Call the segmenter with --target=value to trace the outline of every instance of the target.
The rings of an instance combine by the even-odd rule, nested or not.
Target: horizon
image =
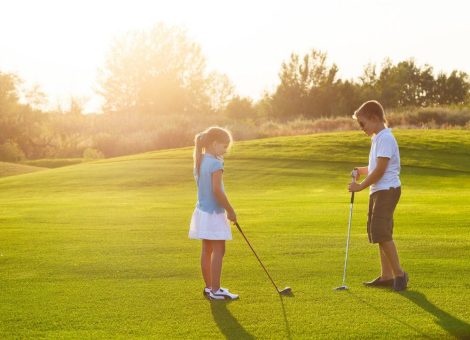
[[[212,4],[207,0],[196,3],[182,0],[171,3],[121,0],[114,2],[71,1],[66,3],[55,0],[49,0],[38,3],[28,0],[21,0],[3,5],[7,14],[0,24],[2,52],[0,56],[0,72],[17,74],[29,88],[37,84],[47,96],[49,107],[68,106],[71,97],[87,99],[84,109],[84,113],[99,112],[102,101],[94,91],[97,85],[97,70],[104,66],[105,57],[114,38],[130,30],[148,29],[158,22],[185,28],[189,38],[200,45],[207,62],[207,71],[217,71],[227,75],[235,87],[236,94],[257,100],[265,92],[273,92],[278,83],[278,73],[282,64],[293,52],[303,55],[315,48],[328,54],[327,64],[336,64],[339,69],[338,77],[344,79],[358,79],[365,65],[372,63],[378,66],[388,57],[394,63],[412,58],[420,65],[428,64],[433,67],[435,73],[457,70],[470,73],[470,49],[464,43],[470,34],[470,25],[465,21],[470,5],[463,1],[455,0],[446,2],[444,8],[439,1],[408,3],[404,1],[372,0],[351,2],[337,0],[322,4],[296,0],[271,2],[225,1]],[[369,20],[360,20],[361,16],[366,16]]]

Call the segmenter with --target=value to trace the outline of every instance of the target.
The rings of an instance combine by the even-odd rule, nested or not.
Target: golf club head
[[[289,287],[285,287],[284,289],[280,290],[278,290],[278,293],[281,295],[291,295],[292,293],[292,289]]]
[[[337,287],[333,290],[348,290],[349,288],[347,286],[343,285],[344,286]]]

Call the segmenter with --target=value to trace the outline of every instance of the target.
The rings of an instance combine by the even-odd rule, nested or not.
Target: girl
[[[229,131],[218,127],[211,127],[195,136],[194,161],[194,174],[198,189],[198,200],[192,216],[189,233],[189,239],[202,239],[201,268],[205,283],[204,294],[207,298],[217,300],[238,298],[238,295],[230,293],[228,289],[220,287],[220,281],[223,257],[225,252],[225,240],[231,240],[232,236],[229,221],[236,222],[236,215],[225,194],[222,178],[223,172],[223,156],[232,143],[232,137]]]

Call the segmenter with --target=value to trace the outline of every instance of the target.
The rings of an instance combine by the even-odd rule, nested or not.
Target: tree
[[[343,116],[347,115],[351,116],[354,111],[365,101],[375,97],[371,93],[364,85],[362,86],[358,84],[353,81],[345,80],[347,81],[338,80],[334,86],[334,91],[335,99],[330,103],[331,107],[331,116]]]
[[[21,82],[19,78],[14,74],[4,73],[0,72],[0,145],[10,140],[13,140],[20,132],[20,127],[18,115],[22,108],[21,104],[19,102],[18,87]]]
[[[40,111],[32,109],[30,105],[21,103],[20,98],[23,94],[21,93],[20,86],[22,82],[20,78],[13,74],[9,74],[0,72],[0,146],[2,146],[3,153],[0,157],[4,157],[4,160],[19,160],[16,156],[12,158],[11,154],[17,155],[21,158],[25,156],[30,158],[40,154],[48,144],[44,144],[44,139],[49,140],[50,136],[46,131],[48,131],[45,114]]]
[[[363,70],[363,74],[359,78],[360,96],[361,96],[360,100],[364,101],[374,99],[378,99],[380,96],[380,92],[377,85],[379,80],[377,75],[376,64],[368,63]]]
[[[19,98],[17,89],[20,83],[20,79],[14,74],[4,73],[0,72],[0,115],[4,116],[15,110],[19,104]]]
[[[470,89],[470,85],[468,81],[468,75],[464,72],[453,70],[449,76],[441,72],[437,77],[436,82],[436,103],[443,105],[456,104],[461,104],[465,103],[468,98]]]
[[[208,81],[207,94],[208,98],[210,98],[210,106],[212,110],[217,111],[223,111],[230,102],[234,97],[235,90],[233,85],[227,75],[216,72],[213,72],[209,74],[207,81]]]
[[[70,96],[70,104],[69,109],[67,113],[71,115],[82,115],[84,110],[85,102],[86,104],[86,98],[82,97],[80,98],[76,96]]]
[[[256,111],[253,104],[252,100],[249,98],[243,98],[236,96],[228,103],[225,111],[227,116],[234,119],[238,120],[255,119],[256,117]]]
[[[116,40],[111,48],[106,60],[106,64],[100,75],[101,93],[106,101],[104,110],[116,112],[122,111],[146,113],[162,115],[202,112],[209,108],[208,83],[205,73],[205,60],[201,52],[199,45],[189,40],[184,31],[175,27],[169,27],[160,22],[149,31],[131,31]]]
[[[46,94],[44,93],[38,84],[34,84],[31,89],[25,89],[24,92],[23,96],[26,102],[30,105],[33,110],[43,110],[46,108],[48,101]]]
[[[377,82],[377,86],[380,93],[380,99],[386,107],[418,106],[426,106],[434,103],[434,98],[436,92],[432,66],[426,65],[422,68],[417,66],[413,59],[409,59],[398,63],[397,65],[393,65],[390,60],[386,60],[384,64],[379,78]]]
[[[335,86],[338,69],[336,65],[328,66],[326,62],[327,57],[326,53],[313,49],[310,53],[306,54],[302,59],[296,54],[292,54],[289,61],[282,64],[279,76],[281,81],[272,97],[272,103],[273,115],[278,118],[284,119],[296,116],[314,117],[325,116],[333,114],[331,103],[335,100]]]

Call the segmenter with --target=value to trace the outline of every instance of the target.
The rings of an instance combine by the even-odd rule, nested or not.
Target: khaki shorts
[[[369,209],[367,225],[367,231],[370,244],[371,243],[379,243],[393,240],[393,225],[394,227],[393,214],[396,206],[400,198],[401,192],[401,187],[391,188],[387,190],[381,190],[370,195],[369,204]]]

